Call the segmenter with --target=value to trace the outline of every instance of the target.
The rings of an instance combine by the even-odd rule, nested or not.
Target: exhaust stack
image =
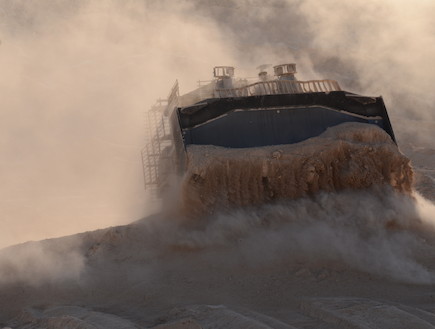
[[[278,78],[278,80],[297,80],[295,76],[296,72],[297,74],[296,68],[296,64],[292,63],[288,64],[282,64],[274,66],[274,72],[275,74]]]
[[[215,66],[213,72],[214,77],[217,79],[216,87],[220,89],[229,89],[233,88],[234,67],[228,66]]]

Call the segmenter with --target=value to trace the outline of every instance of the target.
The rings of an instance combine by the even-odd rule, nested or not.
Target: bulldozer
[[[296,78],[296,63],[273,65],[273,75],[265,70],[266,66],[262,66],[257,78],[235,78],[235,68],[231,66],[214,66],[212,80],[198,83],[198,88],[181,96],[177,80],[166,99],[158,101],[148,112],[148,141],[142,152],[145,188],[161,196],[170,184],[170,177],[176,175],[181,178],[181,209],[190,216],[209,214],[239,207],[248,207],[312,196],[317,193],[366,188],[379,185],[388,185],[400,192],[411,192],[412,170],[408,159],[400,153],[385,105],[382,97],[365,96],[342,90],[338,82],[330,79],[301,81]]]

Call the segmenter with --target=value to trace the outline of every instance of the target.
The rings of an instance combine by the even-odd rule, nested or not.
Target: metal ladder
[[[170,170],[172,166],[174,145],[170,127],[169,118],[172,111],[178,104],[179,91],[178,84],[177,80],[166,100],[159,99],[146,114],[145,126],[147,138],[147,142],[141,153],[142,159],[145,189],[150,191],[155,196],[159,193],[164,186]]]

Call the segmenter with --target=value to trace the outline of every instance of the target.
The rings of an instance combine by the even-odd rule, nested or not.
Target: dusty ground
[[[432,290],[435,279],[434,251],[430,226],[409,225],[415,210],[396,209],[396,196],[390,196],[390,204],[384,199],[386,223],[400,213],[407,218],[402,223],[409,228],[350,224],[346,229],[338,228],[337,222],[318,223],[318,209],[305,207],[308,224],[292,221],[289,211],[302,214],[297,205],[273,206],[255,213],[247,212],[219,217],[202,228],[181,227],[169,218],[154,217],[145,219],[132,225],[87,233],[71,237],[30,243],[2,250],[2,284],[0,292],[1,325],[12,328],[431,328],[435,327],[435,295]],[[344,206],[343,212],[333,213],[345,221],[349,209],[344,205],[349,199],[343,194],[340,198],[327,201]],[[367,193],[356,193],[352,198],[369,198]],[[363,211],[368,216],[377,216],[375,211]],[[329,217],[331,210],[323,209]],[[362,215],[355,212],[357,221]]]

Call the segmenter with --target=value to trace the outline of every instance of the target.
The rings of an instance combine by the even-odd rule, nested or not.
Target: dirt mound
[[[362,189],[377,185],[389,184],[399,191],[409,193],[412,186],[413,174],[409,159],[401,153],[388,134],[377,126],[357,123],[347,123],[328,129],[324,134],[296,144],[271,146],[245,149],[231,149],[205,145],[191,145],[188,149],[188,169],[182,185],[182,207],[188,215],[200,215],[213,212],[217,209],[254,205],[289,199],[295,199],[312,195],[320,191],[332,192],[347,189]]]

